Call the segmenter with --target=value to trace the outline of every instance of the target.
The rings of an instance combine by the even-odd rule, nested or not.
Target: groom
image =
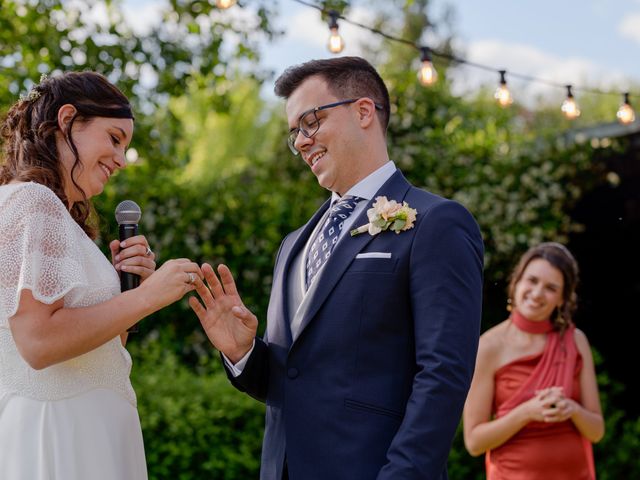
[[[228,268],[219,266],[220,282],[209,265],[202,266],[210,288],[199,288],[204,307],[193,297],[190,302],[212,343],[224,354],[226,370],[234,386],[267,404],[261,471],[261,480],[373,480],[446,479],[446,461],[473,373],[480,324],[483,250],[482,240],[474,219],[461,205],[411,186],[388,157],[385,137],[390,113],[389,94],[380,76],[368,62],[355,56],[312,61],[287,69],[274,85],[276,94],[286,99],[290,149],[300,156],[331,196],[305,225],[284,238],[276,259],[265,337],[256,337],[257,318],[243,306]],[[367,227],[367,210],[374,208],[382,215],[382,231]],[[384,230],[387,214],[398,221]],[[359,228],[364,232],[351,237],[350,231]]]

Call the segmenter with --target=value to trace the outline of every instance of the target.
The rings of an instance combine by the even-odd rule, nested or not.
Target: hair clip
[[[40,77],[40,81],[38,84],[34,84],[31,89],[27,95],[20,95],[20,101],[28,101],[32,102],[38,99],[43,93],[38,89],[42,84],[42,83],[48,79],[48,75],[43,73]]]
[[[20,95],[20,97],[19,97],[21,101],[27,101],[32,102],[36,100],[41,96],[41,92],[37,90],[35,90],[32,86],[32,88],[27,95]]]

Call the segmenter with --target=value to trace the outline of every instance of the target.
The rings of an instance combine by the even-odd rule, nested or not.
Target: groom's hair
[[[346,56],[336,58],[313,60],[287,68],[275,82],[274,91],[277,96],[287,99],[304,81],[313,76],[319,76],[327,83],[329,91],[339,99],[344,99],[368,97],[383,108],[376,110],[383,130],[385,133],[389,122],[390,110],[390,103],[388,90],[381,77],[372,65],[363,58],[354,56]]]

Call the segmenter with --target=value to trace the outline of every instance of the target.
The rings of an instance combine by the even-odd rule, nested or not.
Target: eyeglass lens
[[[308,111],[303,117],[301,117],[298,123],[298,127],[290,132],[288,139],[289,146],[295,154],[299,153],[295,147],[295,142],[300,131],[305,137],[310,138],[316,134],[319,128],[320,124],[317,117],[316,110]]]

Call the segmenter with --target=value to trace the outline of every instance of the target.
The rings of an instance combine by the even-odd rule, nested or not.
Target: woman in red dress
[[[464,409],[464,441],[469,454],[476,456],[484,453],[488,480],[595,480],[595,473],[591,445],[603,437],[604,425],[591,349],[585,334],[574,327],[571,316],[576,304],[575,290],[578,279],[578,267],[572,255],[563,245],[556,243],[543,243],[526,251],[512,273],[509,290],[510,317],[481,335],[474,377]]]

